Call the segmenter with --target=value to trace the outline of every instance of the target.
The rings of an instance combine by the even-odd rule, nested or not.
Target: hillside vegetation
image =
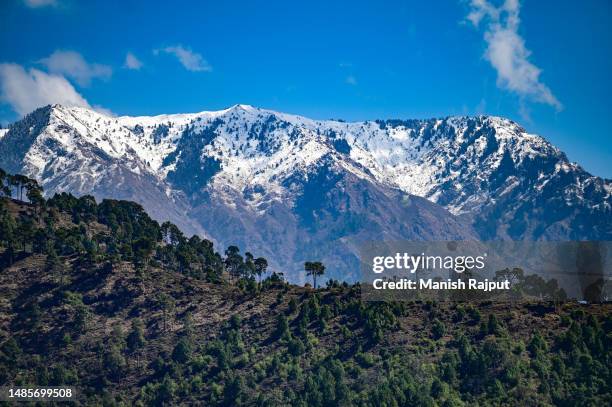
[[[428,302],[366,303],[360,299],[360,286],[330,281],[321,289],[289,285],[280,273],[269,273],[266,260],[231,246],[220,255],[209,240],[184,236],[175,225],[153,221],[137,203],[104,199],[100,204],[91,197],[61,194],[45,200],[35,180],[0,173],[0,299],[0,384],[51,386],[70,385],[79,389],[79,405],[91,405],[326,406],[405,406],[530,405],[597,406],[612,405],[612,317],[610,304],[541,303],[495,304],[490,302],[453,304]]]

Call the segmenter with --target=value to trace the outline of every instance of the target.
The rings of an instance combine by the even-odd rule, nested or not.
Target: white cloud
[[[80,86],[86,86],[90,84],[91,80],[95,78],[108,79],[112,74],[112,70],[109,66],[93,63],[88,63],[78,52],[70,51],[57,50],[48,57],[41,59],[39,62],[47,67],[48,71],[53,74],[63,75],[74,79]]]
[[[0,101],[9,104],[15,112],[22,116],[41,106],[58,103],[63,105],[70,106],[90,107],[89,103],[85,100],[63,76],[45,73],[37,69],[31,69],[27,71],[20,65],[9,63],[2,63],[0,66]]]
[[[57,0],[24,0],[24,4],[28,7],[33,8],[38,8],[48,6],[57,6],[58,4]]]
[[[114,112],[100,105],[97,105],[97,104],[93,106],[93,110],[94,110],[99,113],[110,117],[114,117],[116,116]]]
[[[357,86],[357,81],[355,77],[356,76],[350,75],[348,76],[347,76],[346,80],[345,80],[347,84],[355,86],[356,84]]]
[[[497,72],[497,83],[499,87],[507,89],[521,96],[552,106],[557,110],[561,110],[563,106],[548,87],[540,81],[541,70],[529,61],[530,51],[526,48],[524,39],[518,34],[520,5],[519,0],[507,0],[497,8],[486,0],[471,0],[469,13],[467,19],[477,28],[484,22],[484,38],[487,45],[485,57]]]
[[[133,54],[129,51],[126,55],[125,63],[124,66],[129,69],[134,70],[139,70],[143,65],[141,61]]]
[[[192,50],[181,45],[175,45],[153,51],[156,55],[162,52],[170,54],[175,56],[183,66],[187,70],[195,72],[208,72],[212,71],[212,67],[200,54],[193,51]]]

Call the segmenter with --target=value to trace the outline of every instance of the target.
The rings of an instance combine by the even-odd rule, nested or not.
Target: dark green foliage
[[[495,314],[490,314],[488,319],[487,328],[488,334],[499,334],[501,330],[501,326]]]
[[[112,380],[119,380],[121,377],[126,367],[126,361],[121,351],[117,345],[112,345],[109,349],[105,351],[103,359],[103,366],[108,378]]]
[[[66,193],[56,194],[46,202],[42,197],[42,192],[36,182],[25,177],[8,175],[2,171],[2,179],[16,180],[14,185],[23,185],[33,206],[33,216],[21,216],[16,219],[8,214],[5,203],[0,203],[0,246],[8,247],[0,261],[9,265],[17,251],[43,253],[49,254],[49,269],[59,269],[57,255],[66,256],[85,254],[80,260],[80,265],[86,269],[108,260],[115,262],[119,260],[129,261],[141,268],[157,265],[202,279],[217,281],[222,271],[222,259],[214,250],[211,242],[195,236],[187,240],[176,226],[166,221],[162,226],[149,217],[140,205],[129,201],[104,200],[98,205],[93,197],[88,195],[78,198]],[[84,225],[96,222],[108,228],[111,233],[94,235],[85,233]],[[80,227],[55,227],[59,214],[69,214],[73,223]],[[266,259],[258,258],[253,262],[255,270],[264,273],[267,266]]]
[[[288,310],[290,314],[294,314],[297,310],[298,306],[297,302],[295,298],[291,298],[288,305]]]
[[[142,348],[146,343],[144,332],[144,327],[142,321],[138,319],[133,319],[131,330],[127,338],[127,344],[128,348],[132,353]]]
[[[172,359],[178,363],[187,363],[190,359],[192,351],[190,343],[183,337],[176,345],[173,351],[172,355]]]
[[[288,285],[278,271],[265,277],[267,261],[231,245],[222,256],[215,252],[212,243],[198,237],[187,238],[172,223],[157,224],[136,203],[108,200],[98,204],[93,198],[59,194],[45,202],[29,198],[27,203],[0,197],[0,384],[61,386],[72,385],[81,389],[81,405],[334,406],[491,406],[522,405],[595,406],[611,405],[612,323],[609,304],[587,305],[545,303],[527,307],[520,304],[470,304],[362,302],[359,286],[330,280],[323,289]],[[547,313],[531,312],[539,307]]]
[[[432,334],[434,338],[435,339],[439,339],[445,334],[446,330],[445,325],[439,320],[437,319],[433,321],[432,330]]]
[[[325,271],[325,266],[320,262],[305,262],[304,267],[306,274],[313,277],[313,286],[316,290],[317,286],[317,277],[323,275]]]
[[[235,376],[230,379],[224,389],[223,395],[223,399],[221,405],[229,407],[241,405],[243,400],[244,390],[244,379],[240,376]]]
[[[289,328],[288,324],[287,319],[284,314],[279,314],[277,317],[275,333],[274,334],[274,338],[279,339],[289,335]]]

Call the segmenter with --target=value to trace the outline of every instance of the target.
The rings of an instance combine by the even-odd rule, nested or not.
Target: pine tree
[[[305,272],[306,270],[306,275],[311,275],[313,278],[313,285],[316,290],[317,287],[317,276],[321,276],[324,274],[325,270],[325,266],[320,262],[305,262],[304,266]]]
[[[261,283],[261,276],[265,274],[268,266],[268,263],[266,259],[262,257],[258,257],[260,258],[255,259],[255,272],[258,277],[258,278]]]
[[[133,353],[143,347],[146,343],[144,332],[144,325],[140,319],[134,319],[132,322],[131,329],[129,333],[127,338],[127,342],[128,350]]]

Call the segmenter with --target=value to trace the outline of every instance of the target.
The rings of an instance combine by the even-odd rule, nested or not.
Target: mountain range
[[[358,257],[359,245],[368,240],[612,240],[612,181],[591,175],[544,138],[531,134],[514,121],[493,116],[455,117],[421,120],[381,120],[349,123],[341,120],[315,120],[240,104],[221,111],[136,117],[110,117],[89,109],[54,105],[40,108],[0,132],[0,166],[11,173],[22,173],[39,181],[48,195],[64,191],[79,195],[90,194],[99,199],[106,197],[138,201],[158,221],[170,220],[186,232],[206,236],[222,247],[234,244],[268,258],[272,269],[283,271],[293,282],[304,282],[303,261],[317,259],[327,264],[327,276],[351,281],[359,278]]]

